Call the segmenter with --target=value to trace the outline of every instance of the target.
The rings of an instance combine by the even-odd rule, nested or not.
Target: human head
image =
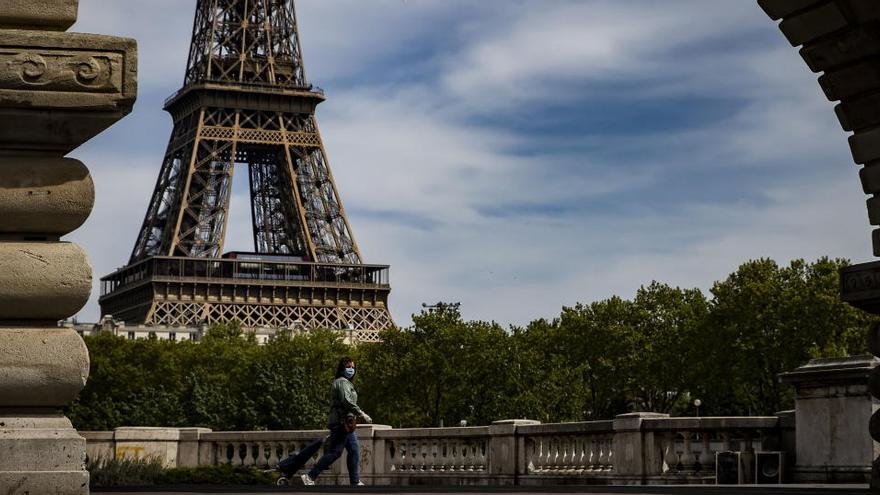
[[[335,374],[335,378],[345,377],[345,368],[350,366],[351,367],[356,367],[354,360],[350,357],[343,357],[339,362]]]

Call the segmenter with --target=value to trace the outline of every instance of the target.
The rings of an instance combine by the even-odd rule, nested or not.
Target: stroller
[[[290,481],[299,470],[303,468],[306,464],[318,451],[328,438],[324,437],[315,440],[309,444],[300,451],[293,455],[279,462],[275,470],[281,475],[276,482],[276,486],[290,486]]]

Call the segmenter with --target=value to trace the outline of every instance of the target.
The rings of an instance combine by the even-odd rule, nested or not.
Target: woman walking
[[[351,486],[364,486],[359,477],[359,445],[355,429],[358,418],[367,423],[372,423],[372,419],[357,404],[357,393],[353,385],[356,369],[354,360],[347,357],[340,360],[331,389],[331,403],[328,418],[328,426],[330,434],[326,441],[325,453],[318,461],[309,473],[302,475],[301,479],[306,486],[313,486],[321,472],[329,468],[342,454],[344,448],[347,452],[347,464]]]

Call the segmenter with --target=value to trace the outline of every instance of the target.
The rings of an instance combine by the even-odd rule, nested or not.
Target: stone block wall
[[[0,490],[10,494],[29,493],[88,494],[88,474],[84,467],[86,444],[61,411],[84,387],[89,371],[89,356],[83,341],[72,329],[58,328],[57,322],[78,312],[88,300],[92,284],[92,271],[86,255],[79,246],[61,240],[87,220],[94,202],[94,185],[86,165],[65,155],[130,112],[135,99],[137,62],[135,41],[129,39],[65,32],[76,21],[77,0],[0,0],[0,179],[0,454]]]

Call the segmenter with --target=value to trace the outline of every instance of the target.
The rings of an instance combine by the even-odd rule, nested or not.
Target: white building
[[[176,327],[143,325],[131,326],[127,325],[123,322],[116,320],[110,315],[106,315],[97,323],[78,323],[74,320],[67,320],[59,322],[59,326],[72,328],[82,336],[93,336],[105,332],[131,340],[153,338],[161,340],[180,341],[185,341],[189,340],[198,342],[203,338],[208,329],[207,325],[196,327]],[[265,344],[276,335],[279,330],[271,328],[258,328],[256,329],[242,329],[246,333],[254,333],[259,344]]]

